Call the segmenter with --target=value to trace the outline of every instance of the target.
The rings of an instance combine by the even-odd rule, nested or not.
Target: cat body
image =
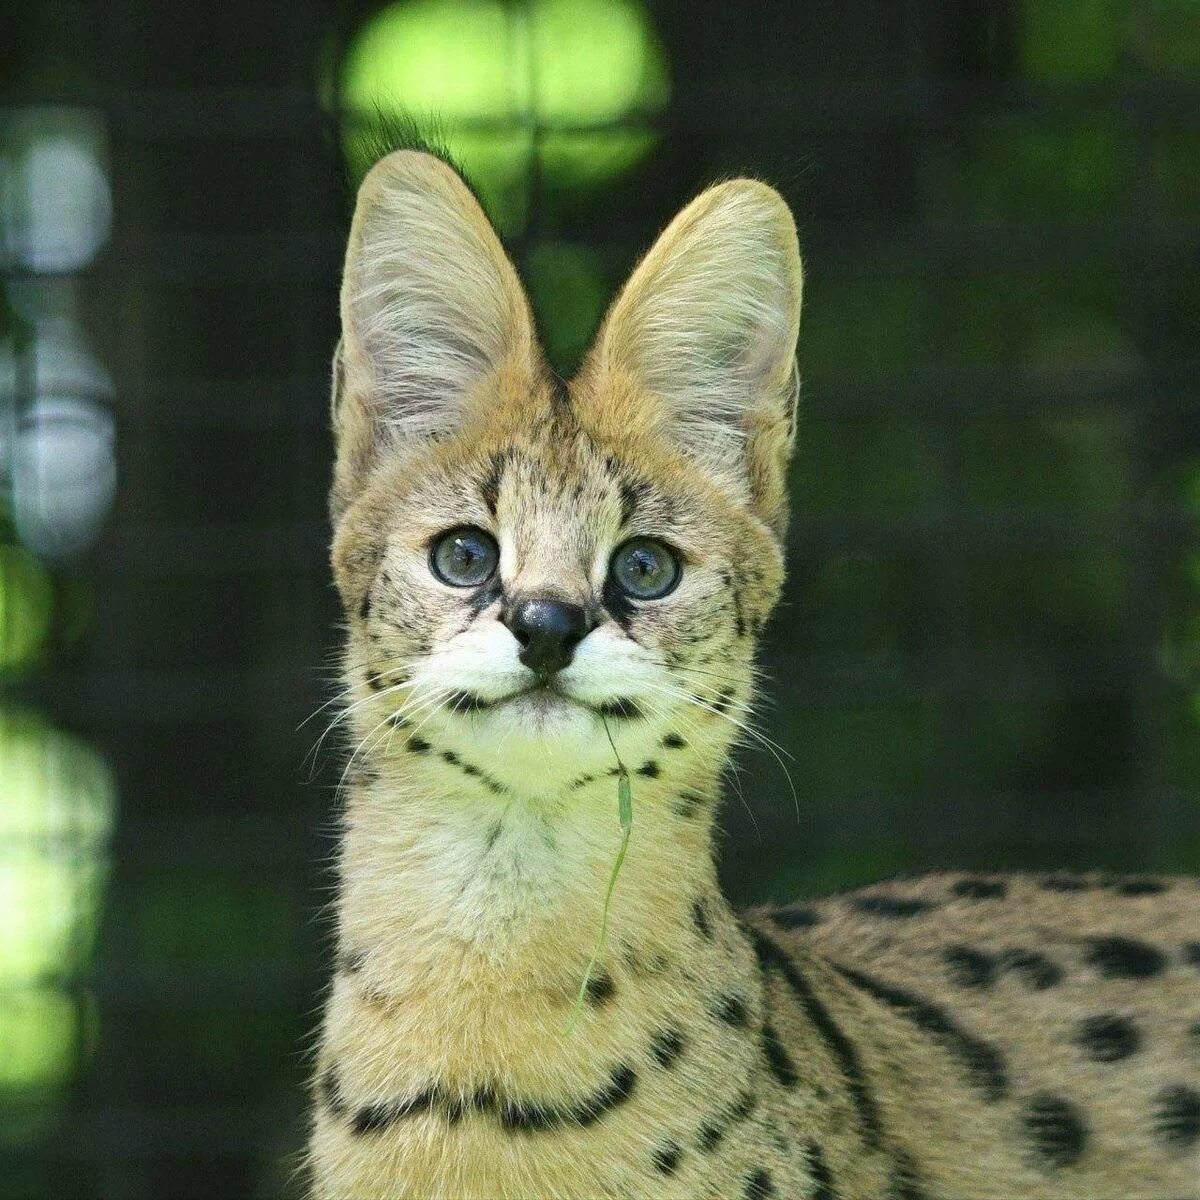
[[[675,219],[616,300],[578,377],[565,385],[543,366],[526,298],[483,213],[451,167],[409,150],[382,159],[362,185],[347,256],[335,384],[334,570],[348,617],[346,719],[353,731],[339,864],[338,957],[318,1050],[310,1166],[317,1199],[784,1198],[1200,1197],[1200,889],[1195,882],[945,876],[891,884],[795,909],[736,915],[719,892],[712,851],[721,777],[754,700],[754,641],[782,585],[786,465],[793,437],[801,273],[794,227],[783,201],[767,186],[743,179],[711,188]],[[617,786],[628,771],[634,818],[600,956],[588,974],[619,838]]]

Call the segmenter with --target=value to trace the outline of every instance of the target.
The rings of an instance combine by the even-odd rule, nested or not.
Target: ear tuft
[[[668,433],[692,454],[697,455],[780,532],[785,518],[785,470],[793,439],[797,382],[795,358],[802,294],[801,262],[794,223],[788,207],[774,188],[742,178],[707,189],[676,217],[635,271],[610,310],[593,351],[592,369],[602,378],[631,380],[657,408]]]

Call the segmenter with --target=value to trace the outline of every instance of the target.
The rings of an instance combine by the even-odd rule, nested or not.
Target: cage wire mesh
[[[3,464],[7,499],[0,573],[6,699],[0,717],[0,1196],[172,1197],[288,1194],[302,1129],[303,1082],[327,947],[322,919],[337,752],[305,759],[322,726],[302,723],[332,693],[337,615],[326,572],[327,387],[346,199],[347,135],[379,96],[415,111],[436,106],[522,265],[556,366],[566,372],[637,253],[680,204],[711,179],[747,171],[777,183],[796,208],[808,272],[788,589],[764,646],[764,727],[783,755],[743,754],[724,817],[723,876],[736,901],[789,897],[936,866],[1193,870],[1200,866],[1197,505],[1200,501],[1197,381],[1200,27],[1188,2],[755,5],[557,2],[357,5],[248,1],[203,12],[122,0],[94,10],[72,3],[7,15],[20,50],[0,135],[4,203]],[[110,200],[64,209],[97,175],[78,154],[14,193],[14,149],[39,118],[68,108],[82,114]],[[30,212],[47,228],[104,230],[89,256],[27,243]]]

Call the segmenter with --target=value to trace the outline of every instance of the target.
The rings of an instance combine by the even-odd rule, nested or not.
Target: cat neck
[[[411,738],[403,752],[384,756],[348,788],[340,862],[339,941],[343,962],[369,963],[369,986],[376,992],[394,998],[437,983],[456,995],[464,985],[490,992],[527,985],[531,973],[564,995],[574,997],[599,933],[606,891],[621,840],[616,773],[590,774],[543,789],[517,790],[454,753]],[[668,762],[633,767],[633,822],[627,854],[612,894],[607,945],[600,966],[617,956],[653,961],[663,955],[662,930],[688,918],[697,896],[717,893],[711,831],[719,793],[720,766],[698,752],[678,750]]]

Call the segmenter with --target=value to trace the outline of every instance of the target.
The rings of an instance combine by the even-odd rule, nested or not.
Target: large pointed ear
[[[332,502],[335,518],[353,498],[380,456],[407,439],[437,437],[453,431],[465,420],[480,384],[494,372],[509,369],[534,371],[539,357],[528,303],[515,272],[485,214],[467,186],[449,165],[428,153],[406,150],[387,155],[370,170],[360,187],[347,248],[341,296],[342,337],[334,363],[334,424],[338,447]]]
[[[776,191],[762,183],[743,179],[720,184],[705,191],[678,215],[637,268],[607,315],[591,357],[595,403],[633,387],[654,410],[652,422],[741,496],[781,537],[786,524],[786,467],[794,439],[797,384],[795,353],[801,309],[802,271],[795,226],[788,207]]]

